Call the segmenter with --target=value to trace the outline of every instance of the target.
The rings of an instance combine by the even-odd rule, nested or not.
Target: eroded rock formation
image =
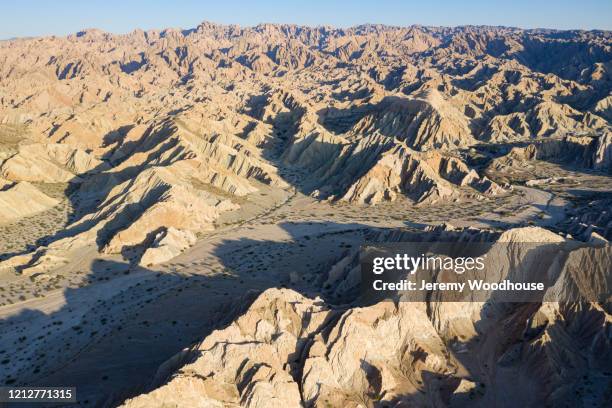
[[[188,405],[265,407],[284,406],[343,407],[392,406],[504,406],[557,405],[570,400],[588,400],[600,405],[608,398],[605,393],[606,371],[612,361],[610,353],[610,315],[605,305],[594,303],[500,303],[492,296],[488,302],[382,302],[371,305],[332,306],[319,299],[310,299],[288,289],[269,289],[258,297],[244,314],[226,328],[215,331],[180,357],[187,363],[174,372],[159,372],[158,376],[169,378],[158,389],[124,402],[125,407],[161,407],[169,404]],[[542,257],[535,257],[520,244],[531,242],[563,243],[563,237],[540,228],[512,229],[498,236],[497,242],[513,246],[514,250],[496,251],[494,246],[487,262],[494,262],[509,274],[513,265],[524,261],[535,262],[540,267],[529,269],[546,275]],[[578,271],[609,268],[609,248],[578,248],[570,252],[549,292],[596,289],[592,279]],[[486,233],[473,230],[442,229],[419,235],[425,241],[443,236],[476,241],[487,238]],[[351,260],[329,272],[334,288],[342,287],[342,281],[351,280]],[[385,242],[404,239],[395,232],[387,232],[377,238]],[[598,289],[608,293],[609,271],[601,270],[603,281]],[[556,270],[556,261],[549,259],[548,267]],[[505,398],[508,393],[514,394],[512,401]]]

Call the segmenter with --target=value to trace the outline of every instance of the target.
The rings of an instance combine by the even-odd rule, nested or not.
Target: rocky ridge
[[[211,229],[221,213],[239,209],[242,198],[261,191],[262,185],[277,189],[299,189],[318,198],[372,205],[404,196],[417,205],[490,198],[510,191],[466,163],[462,152],[475,146],[572,137],[597,141],[584,165],[606,173],[610,167],[610,32],[600,31],[523,30],[499,27],[393,27],[367,25],[344,29],[265,24],[252,27],[224,26],[206,22],[191,30],[151,30],[119,35],[88,29],[71,36],[13,40],[0,42],[0,121],[3,133],[0,156],[0,175],[11,182],[70,183],[70,200],[75,209],[62,234],[49,238],[49,245],[38,250],[56,255],[88,244],[105,253],[118,253],[136,264],[158,234],[171,227],[189,236]],[[537,158],[547,161],[552,155],[540,154]],[[295,173],[310,175],[296,180]]]
[[[125,407],[188,406],[244,406],[248,407],[313,406],[369,407],[382,405],[403,406],[476,406],[557,405],[569,400],[586,400],[605,405],[605,371],[610,362],[609,311],[605,305],[594,303],[499,303],[492,298],[487,302],[382,302],[371,305],[332,306],[319,298],[311,299],[288,289],[269,289],[260,295],[239,318],[225,328],[216,331],[161,368],[154,383],[157,389],[123,403]],[[527,259],[530,253],[521,253],[521,242],[564,243],[563,237],[540,228],[511,229],[497,236],[496,241],[516,246],[509,260],[506,253],[489,253],[502,265],[511,265]],[[585,262],[604,266],[609,249],[574,250],[566,260],[556,284],[548,291],[570,290],[573,285],[582,286],[580,276],[573,272],[585,267]],[[419,235],[421,239],[434,240],[444,236],[463,241],[477,241],[491,238],[486,231],[443,228]],[[352,261],[347,260],[329,274],[334,288],[341,288],[352,279]],[[379,241],[406,240],[402,232],[382,232]],[[511,401],[506,398],[509,392],[514,395]]]

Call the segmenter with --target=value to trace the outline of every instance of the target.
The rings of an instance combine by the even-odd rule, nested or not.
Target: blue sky
[[[2,2],[0,18],[0,38],[48,35],[64,35],[86,28],[94,27],[117,33],[125,33],[137,28],[145,29],[174,27],[191,28],[205,20],[222,23],[234,23],[242,25],[253,25],[264,22],[315,25],[325,24],[342,27],[366,23],[381,23],[393,25],[409,25],[414,24],[451,26],[470,24],[504,25],[531,28],[541,27],[552,28],[612,29],[612,0],[508,0],[504,1],[488,0],[429,0],[323,1],[318,0],[302,1],[239,1],[223,0],[211,1],[177,0],[172,1],[148,0],[6,0]]]

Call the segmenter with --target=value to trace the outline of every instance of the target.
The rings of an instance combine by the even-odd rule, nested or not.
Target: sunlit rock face
[[[612,220],[609,177],[612,167],[611,33],[603,31],[526,30],[503,27],[394,27],[366,25],[343,29],[266,24],[250,27],[203,23],[191,30],[138,30],[123,36],[90,29],[68,36],[0,41],[0,244],[0,274],[10,282],[0,299],[3,315],[0,340],[25,348],[5,365],[3,381],[19,383],[61,374],[98,388],[84,391],[92,404],[124,403],[128,406],[368,407],[373,406],[507,406],[610,405],[607,390],[610,362],[609,307],[600,303],[503,305],[414,302],[359,304],[353,296],[360,281],[357,247],[367,239],[393,243],[406,239],[405,228],[439,240],[494,238],[504,242],[606,241],[612,239]],[[583,289],[589,278],[579,272],[600,262],[578,251],[568,259],[555,289],[562,293]],[[518,262],[520,254],[513,253],[499,262]]]
[[[174,372],[157,373],[159,378],[169,378],[158,389],[124,402],[125,407],[181,405],[186,401],[213,406],[372,406],[378,404],[402,404],[425,406],[486,406],[492,404],[504,406],[558,404],[568,400],[580,401],[583,397],[575,392],[587,383],[594,383],[588,397],[600,402],[605,401],[605,371],[611,361],[609,332],[610,314],[598,303],[499,303],[493,297],[487,302],[382,302],[367,306],[338,307],[327,304],[320,298],[311,299],[288,289],[269,289],[260,295],[244,313],[225,329],[217,330],[186,352],[192,358],[180,357],[189,362]],[[579,289],[606,291],[610,288],[593,286],[590,278],[578,270],[597,271],[609,263],[609,250],[576,248],[558,265],[551,261],[549,267],[560,271],[554,284],[549,289],[552,298],[565,291]],[[533,249],[523,250],[522,243],[564,243],[564,238],[536,226],[505,231],[495,240],[514,250],[502,251],[492,247],[487,260],[508,273],[516,265],[528,260]],[[354,262],[342,260],[330,273],[336,288],[352,279]],[[447,238],[479,240],[484,233],[473,230],[447,232]],[[376,238],[382,242],[402,238],[383,233]],[[499,401],[508,391],[517,395],[512,401]],[[439,230],[422,234],[439,235],[446,234]]]

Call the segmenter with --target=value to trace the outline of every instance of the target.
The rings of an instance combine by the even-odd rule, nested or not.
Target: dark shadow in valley
[[[342,310],[349,305],[361,305],[358,290],[337,294],[327,283],[329,270],[342,258],[354,255],[362,243],[376,239],[377,229],[359,223],[347,224],[313,221],[309,222],[285,222],[280,224],[286,237],[275,241],[265,237],[224,240],[215,246],[214,252],[194,260],[192,251],[189,262],[179,256],[167,265],[166,273],[103,259],[96,260],[81,287],[63,290],[64,305],[46,313],[26,308],[0,322],[1,380],[10,385],[76,386],[79,400],[83,406],[113,406],[126,399],[164,383],[174,370],[191,361],[197,354],[179,354],[184,348],[198,343],[214,330],[224,327],[245,311],[259,293],[274,286],[291,288],[309,298],[321,297],[325,302]],[[420,388],[444,398],[454,390],[456,379],[439,373],[424,374]],[[419,231],[408,229],[393,237],[397,240],[425,239]],[[460,237],[461,232],[440,231],[427,237],[428,241],[444,238]],[[477,370],[472,356],[459,353],[456,357],[469,369]],[[363,363],[362,367],[376,384],[377,369]],[[418,397],[408,396],[410,401],[428,400],[428,396],[420,393]],[[513,332],[504,334],[510,342],[516,340],[517,328]],[[159,371],[159,366],[174,356],[178,357]],[[477,382],[482,377],[474,371],[473,377]],[[528,313],[516,318],[526,320]],[[23,369],[16,371],[15,365],[21,365]],[[373,397],[380,396],[374,388]],[[476,347],[479,343],[466,345]]]
[[[523,149],[533,145],[536,147],[535,152],[525,153],[533,156],[525,158],[519,157],[518,160],[523,160],[528,163],[532,163],[537,167],[537,161],[558,165],[562,169],[567,171],[588,174],[607,176],[612,176],[612,169],[607,170],[603,169],[599,170],[593,169],[593,158],[596,148],[594,139],[590,144],[582,145],[575,143],[566,142],[557,138],[539,138],[539,139],[512,141],[505,143],[482,143],[472,146],[470,150],[477,152],[477,155],[467,154],[462,154],[466,164],[479,170],[483,170],[494,160],[507,155],[515,148]],[[553,153],[546,153],[546,149],[550,149]],[[547,143],[550,147],[546,147]]]
[[[70,205],[71,210],[63,228],[55,232],[40,237],[32,237],[32,241],[21,250],[1,254],[0,259],[6,259],[18,255],[29,253],[63,239],[74,237],[95,227],[110,213],[116,212],[120,200],[109,196],[115,186],[128,182],[125,189],[129,189],[136,176],[152,166],[166,166],[179,159],[180,152],[164,156],[164,160],[158,160],[159,156],[176,146],[177,142],[176,138],[167,138],[168,134],[174,130],[172,123],[167,121],[154,131],[146,129],[137,140],[128,141],[119,145],[96,167],[86,172],[78,174],[67,184],[64,194]],[[171,187],[167,185],[160,185],[147,192],[144,198],[138,202],[126,205],[116,214],[111,222],[106,224],[96,232],[96,245],[101,248],[108,243],[113,234],[125,228],[142,213],[147,206],[152,204],[166,191]],[[147,153],[142,165],[125,166],[116,172],[108,170],[122,164],[129,156],[136,153]],[[106,144],[113,144],[133,128],[132,126],[123,126],[108,133],[104,138]],[[19,269],[23,269],[35,261],[32,261]],[[160,146],[150,152],[151,146]],[[105,208],[100,208],[100,204],[106,202]]]
[[[91,271],[77,288],[64,289],[62,294],[49,292],[51,305],[57,297],[63,297],[64,305],[49,312],[25,308],[0,321],[0,380],[2,384],[16,386],[76,386],[78,400],[81,406],[113,406],[127,397],[143,391],[154,381],[160,365],[180,351],[205,337],[212,329],[225,325],[241,311],[245,300],[253,296],[246,285],[244,292],[230,294],[229,284],[236,285],[235,279],[222,276],[199,276],[180,273],[164,273],[123,263],[100,259],[91,264]]]
[[[497,293],[484,303],[473,303],[479,318],[475,319],[473,332],[461,323],[454,328],[466,332],[445,341],[448,352],[445,356],[450,367],[437,372],[424,371],[421,379],[404,374],[419,391],[397,396],[390,402],[372,403],[376,407],[386,407],[407,404],[421,406],[450,406],[459,407],[482,406],[498,406],[502,407],[551,405],[590,403],[594,406],[607,406],[609,401],[610,374],[608,368],[612,363],[608,345],[593,340],[605,334],[606,311],[598,304],[563,300],[565,295],[558,299],[558,312],[551,314],[541,311],[542,302],[536,300],[528,302],[504,302],[502,294]],[[414,351],[409,354],[400,353],[401,366],[411,368],[425,362],[417,343]],[[521,262],[531,266],[536,258],[542,263],[542,245],[524,255]],[[433,307],[430,303],[427,310],[431,320],[441,324],[439,306]],[[553,269],[559,260],[555,255],[542,264],[542,271],[550,271],[544,264]],[[469,386],[458,389],[461,378],[468,380]],[[520,264],[510,264],[517,271],[521,269]],[[514,399],[506,399],[504,395],[517,395]],[[550,250],[555,244],[546,244]],[[549,320],[550,315],[557,318],[553,321]]]
[[[445,369],[438,372],[423,370],[419,379],[415,378],[412,369],[426,363],[429,354],[416,345],[411,353],[398,353],[405,360],[406,376],[419,391],[398,396],[387,402],[376,402],[383,398],[380,383],[380,368],[362,360],[361,367],[369,384],[367,395],[360,396],[377,407],[395,406],[400,403],[410,403],[420,406],[437,406],[452,401],[459,406],[468,406],[478,400],[486,401],[485,405],[513,406],[513,401],[499,401],[499,394],[508,388],[520,393],[528,380],[541,383],[540,391],[524,394],[526,400],[536,403],[552,392],[547,375],[539,376],[541,372],[529,369],[531,361],[520,361],[522,354],[535,348],[528,343],[539,338],[548,324],[536,313],[541,305],[538,301],[526,303],[506,302],[493,295],[493,300],[486,304],[475,324],[477,335],[470,339],[456,338],[447,343],[449,353],[446,357],[460,363],[464,371],[461,376],[474,382],[474,388],[462,390],[454,394],[462,378],[456,373]],[[324,224],[310,223],[285,223],[282,228],[291,235],[291,243],[273,242],[266,240],[242,239],[238,241],[225,241],[218,249],[217,256],[229,270],[242,276],[263,274],[278,281],[281,287],[288,287],[310,298],[319,296],[329,305],[333,305],[341,311],[350,306],[367,306],[371,304],[361,299],[359,291],[347,292],[340,298],[326,287],[327,273],[343,257],[354,255],[355,247],[324,261],[326,245],[319,238],[327,233],[337,234],[338,239],[334,245],[340,246],[346,243],[346,234],[340,231],[323,232]],[[463,231],[440,231],[429,233],[408,230],[393,237],[400,241],[454,242],[467,239]],[[582,343],[575,353],[582,353],[588,349],[589,334],[594,335],[604,318],[604,314],[596,310],[594,319],[583,309],[578,308],[576,313],[583,313],[584,317],[575,320],[585,329],[585,334],[580,336]],[[553,350],[564,345],[567,335],[551,326],[548,335],[550,339],[543,347]],[[581,381],[588,369],[580,368],[567,379],[575,383]],[[519,264],[532,265],[534,257],[542,256],[540,250],[535,253],[528,253]],[[480,236],[480,242],[494,242],[499,234],[491,233]],[[434,321],[439,310],[429,308],[428,313]],[[369,241],[375,236],[366,234],[360,237],[359,241]],[[538,359],[544,359],[547,353],[535,351]],[[588,363],[602,368],[606,363]],[[310,224],[315,229],[311,232],[305,227]],[[306,358],[308,353],[300,352],[301,358]],[[353,268],[354,264],[346,264],[347,269]],[[491,330],[492,324],[499,329]],[[551,257],[550,263],[558,259]],[[512,264],[519,271],[520,266]]]
[[[78,398],[82,406],[113,406],[126,398],[148,390],[154,384],[159,385],[171,372],[158,372],[160,365],[185,348],[204,339],[211,331],[225,326],[249,306],[257,294],[271,287],[290,287],[310,297],[322,294],[323,273],[340,258],[362,242],[364,224],[286,223],[281,225],[290,238],[284,242],[246,239],[222,241],[213,254],[221,262],[213,264],[207,257],[184,264],[179,257],[168,264],[165,272],[101,258],[86,267],[91,270],[77,287],[55,292],[52,285],[44,291],[45,280],[34,284],[50,301],[40,299],[49,311],[28,308],[27,303],[0,322],[0,381],[6,385],[76,386]],[[168,370],[177,368],[190,359],[180,359]],[[52,306],[62,299],[60,308]],[[293,262],[296,268],[288,267]]]

